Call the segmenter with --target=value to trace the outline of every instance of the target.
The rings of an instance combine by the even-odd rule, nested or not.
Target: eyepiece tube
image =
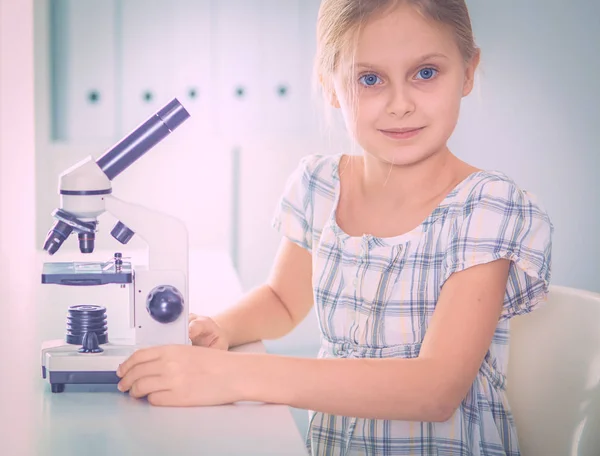
[[[191,116],[185,109],[176,98],[175,98],[126,137],[113,147],[97,160],[98,165],[110,180],[112,180],[172,132]]]

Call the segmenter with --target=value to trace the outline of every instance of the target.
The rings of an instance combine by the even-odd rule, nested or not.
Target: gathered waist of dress
[[[402,345],[397,345],[382,347],[371,347],[363,345],[354,344],[350,342],[334,342],[327,340],[321,340],[321,357],[350,358],[414,358],[418,357],[421,347],[421,343]]]

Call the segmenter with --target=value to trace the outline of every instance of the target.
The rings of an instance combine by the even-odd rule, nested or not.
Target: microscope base
[[[48,381],[53,393],[59,393],[64,391],[65,385],[70,384],[117,384],[119,380],[116,371],[119,365],[141,347],[130,344],[121,344],[109,343],[101,345],[102,353],[79,353],[80,346],[68,344],[61,340],[45,342],[42,346],[42,377]]]

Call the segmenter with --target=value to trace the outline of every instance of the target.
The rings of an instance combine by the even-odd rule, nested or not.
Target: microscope
[[[43,264],[42,283],[58,286],[81,287],[111,286],[129,287],[129,327],[133,329],[133,340],[111,341],[109,334],[106,307],[93,304],[74,305],[68,308],[66,323],[66,335],[64,339],[43,342],[41,350],[42,377],[49,382],[53,393],[63,392],[66,384],[115,384],[119,382],[116,372],[119,365],[139,348],[166,344],[189,344],[188,329],[188,235],[186,226],[178,219],[142,206],[123,201],[112,195],[111,181],[188,119],[190,115],[175,98],[95,161],[90,155],[59,176],[60,208],[53,212],[54,225],[49,231],[43,248],[50,255],[54,255],[73,232],[77,234],[81,254],[93,254],[99,216],[108,212],[118,220],[110,234],[124,246],[137,234],[148,245],[148,265],[134,268],[119,251],[104,262],[48,262]]]

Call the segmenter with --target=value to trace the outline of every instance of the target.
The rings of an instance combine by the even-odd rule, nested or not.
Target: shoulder
[[[495,171],[481,171],[471,176],[456,193],[452,206],[453,214],[448,232],[448,243],[445,249],[444,282],[452,274],[470,267],[501,259],[511,260],[511,270],[509,276],[502,319],[529,312],[543,300],[547,292],[551,276],[553,225],[546,210],[534,194],[522,188],[512,179],[503,173]]]
[[[300,160],[295,172],[300,172],[305,178],[322,180],[324,181],[328,181],[332,180],[336,173],[340,158],[340,155],[330,155],[312,154],[304,156]]]
[[[313,235],[320,232],[325,216],[328,212],[335,197],[336,186],[335,181],[339,156],[317,155],[303,156],[293,171],[289,176],[271,225],[288,238],[305,249],[312,251]]]
[[[459,217],[468,217],[474,211],[484,211],[495,214],[500,218],[510,219],[515,218],[519,219],[528,218],[539,220],[551,227],[552,223],[546,209],[535,194],[521,187],[510,176],[498,171],[479,171],[471,176],[468,184],[457,195],[455,207]]]
[[[306,194],[324,197],[331,200],[335,194],[335,189],[336,179],[340,157],[339,155],[326,155],[312,154],[301,158],[296,168],[293,172],[288,181],[288,185],[300,187]]]

